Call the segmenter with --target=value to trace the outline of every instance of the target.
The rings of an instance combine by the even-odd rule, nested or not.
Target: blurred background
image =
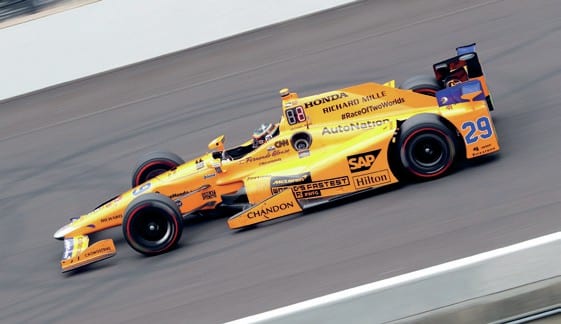
[[[81,5],[97,1],[100,0],[0,0],[0,29],[21,23],[60,11],[65,10]]]

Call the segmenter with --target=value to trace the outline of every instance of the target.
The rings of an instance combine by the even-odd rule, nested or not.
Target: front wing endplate
[[[88,247],[88,242],[89,240],[86,235],[82,236],[65,239],[65,254],[61,263],[62,272],[70,271],[86,265],[112,257],[117,253],[112,239],[107,239],[99,241]]]

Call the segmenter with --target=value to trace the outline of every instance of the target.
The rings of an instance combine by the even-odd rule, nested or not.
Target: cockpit
[[[280,132],[279,125],[278,123],[265,123],[267,124],[262,124],[253,131],[251,139],[243,144],[230,149],[223,149],[224,136],[221,136],[209,144],[209,149],[214,150],[212,158],[226,160],[236,160],[241,158],[272,139],[274,137],[278,136]]]

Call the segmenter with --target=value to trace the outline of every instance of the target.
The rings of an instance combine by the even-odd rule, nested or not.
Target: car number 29
[[[489,118],[484,116],[476,120],[475,122],[471,121],[467,121],[462,124],[462,130],[469,130],[465,137],[466,143],[471,144],[476,142],[480,139],[487,139],[493,136],[493,130]]]

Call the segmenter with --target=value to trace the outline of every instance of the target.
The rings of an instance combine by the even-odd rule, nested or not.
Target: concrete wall
[[[9,27],[0,30],[0,62],[2,62],[0,96],[1,100],[83,77],[206,43],[255,29],[352,2],[351,0],[279,0],[213,0],[197,1],[175,0],[103,0],[88,5]]]
[[[400,323],[478,323],[495,321],[540,308],[561,303],[561,287],[559,278],[561,271],[561,232],[465,258],[317,298],[234,321],[229,324],[268,323],[289,324],[300,323],[345,323],[352,319],[352,323],[383,323],[396,321]]]

